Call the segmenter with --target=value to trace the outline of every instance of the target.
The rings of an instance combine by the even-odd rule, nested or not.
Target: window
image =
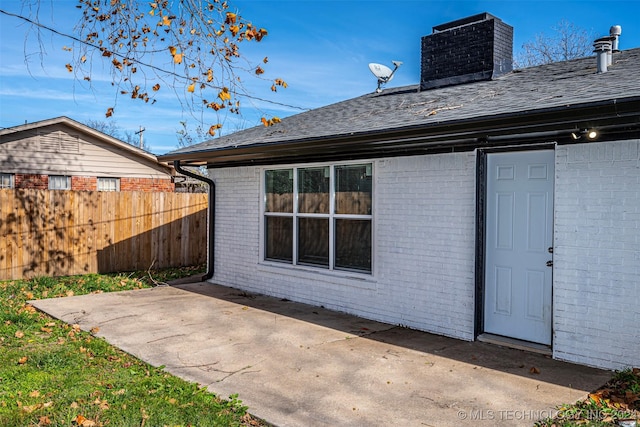
[[[71,190],[71,178],[68,176],[54,175],[50,175],[48,179],[48,188],[51,190]]]
[[[97,177],[97,191],[120,191],[120,183],[119,178],[107,178]]]
[[[308,265],[333,270],[347,270],[371,272],[372,244],[372,164],[353,164],[349,165],[317,166],[270,170],[265,170],[264,225],[264,247],[265,259],[299,265]]]
[[[0,173],[0,189],[9,189],[14,188],[14,175],[12,174],[4,173]]]

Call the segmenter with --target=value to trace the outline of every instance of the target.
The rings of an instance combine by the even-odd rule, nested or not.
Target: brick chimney
[[[433,27],[433,33],[422,38],[421,82],[420,86],[421,90],[491,79],[512,71],[513,27],[504,23],[498,18],[488,13],[483,13]]]

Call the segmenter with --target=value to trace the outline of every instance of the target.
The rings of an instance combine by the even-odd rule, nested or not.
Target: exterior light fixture
[[[595,139],[599,136],[599,132],[597,130],[593,129],[582,129],[580,130],[574,131],[570,133],[571,136],[573,140],[580,140],[584,138],[585,137],[590,140],[594,140]]]

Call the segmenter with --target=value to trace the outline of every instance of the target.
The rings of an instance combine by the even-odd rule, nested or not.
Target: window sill
[[[281,275],[292,277],[297,277],[303,279],[309,279],[363,289],[372,290],[377,290],[377,281],[372,274],[351,272],[340,270],[333,270],[324,269],[302,265],[296,265],[267,261],[258,262],[258,271],[265,273],[275,273]]]

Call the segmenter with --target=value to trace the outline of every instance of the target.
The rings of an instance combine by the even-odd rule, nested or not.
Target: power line
[[[17,18],[43,29],[51,32],[62,37],[68,38],[82,44],[103,52],[104,48],[81,39],[75,36],[61,32],[55,29],[33,20],[29,18],[0,9],[0,13]],[[191,82],[192,79],[183,75],[176,73],[136,59],[129,58],[124,55],[117,52],[108,51],[113,55],[122,59],[126,59],[154,70],[186,81]],[[235,93],[236,96],[250,99],[284,107],[305,111],[311,110],[309,108],[301,107],[275,101],[243,93]],[[201,82],[212,89],[221,90],[224,88],[205,82]]]

